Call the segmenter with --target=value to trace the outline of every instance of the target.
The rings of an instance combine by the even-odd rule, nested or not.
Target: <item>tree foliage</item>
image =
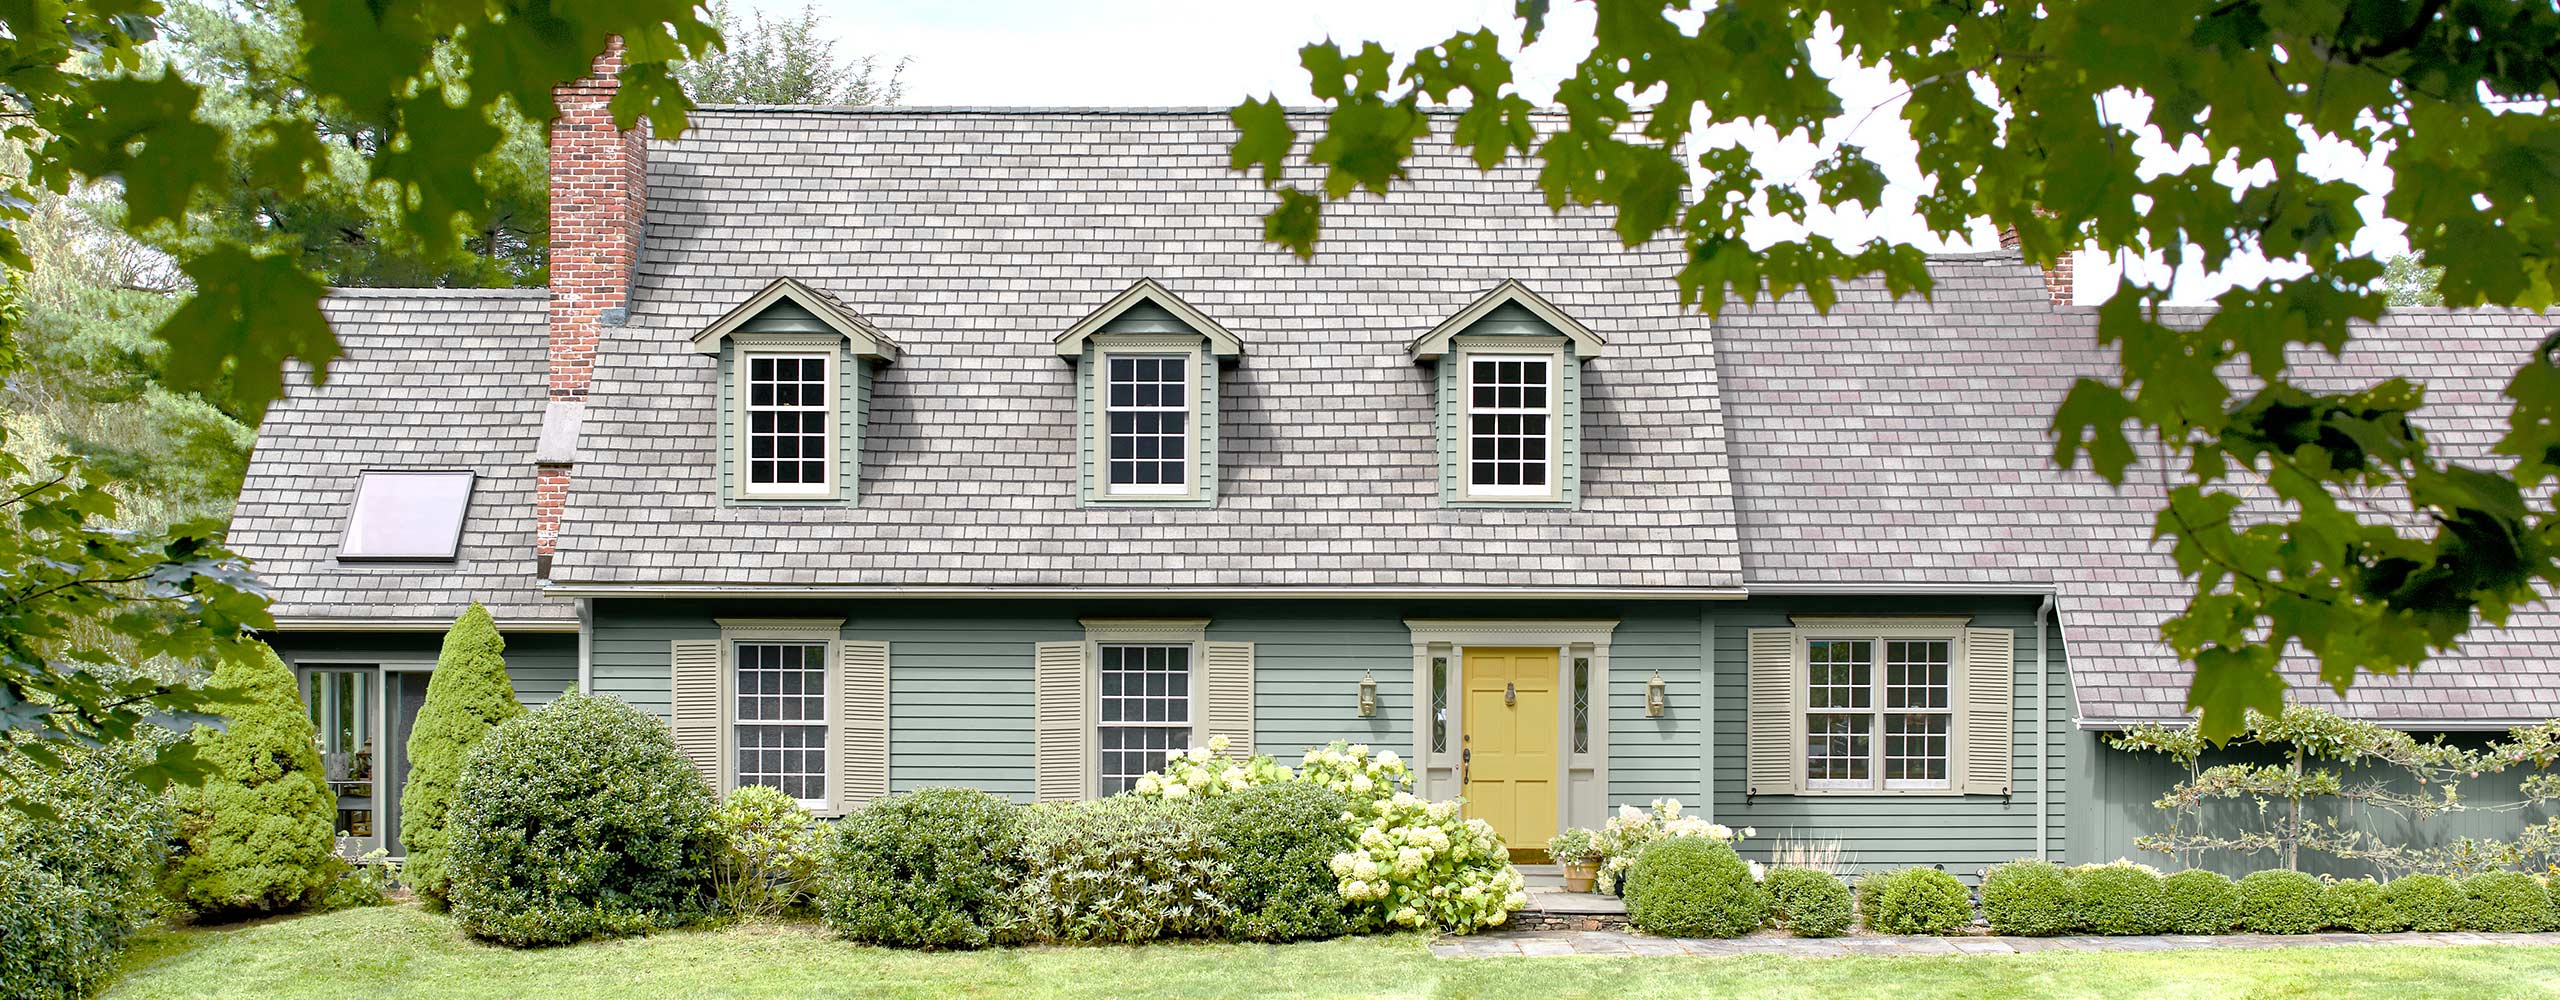
[[[232,692],[237,703],[223,728],[199,727],[191,738],[209,768],[201,785],[178,790],[176,844],[170,858],[165,891],[173,903],[200,916],[233,917],[288,911],[313,903],[334,874],[336,799],[325,782],[314,729],[289,668],[270,650],[262,656],[226,663],[213,673],[212,686]]]
[[[1761,219],[1803,224],[1814,204],[1874,208],[1885,191],[1885,172],[1841,131],[1849,122],[1831,78],[1855,66],[1889,76],[1902,126],[1917,142],[1916,214],[1940,237],[1962,237],[1980,219],[2017,231],[2025,258],[2042,264],[2082,247],[2218,271],[2245,248],[2303,273],[2225,292],[2203,324],[2171,324],[2158,312],[2170,291],[2126,278],[2097,312],[2097,338],[2119,350],[2119,376],[2078,382],[2055,417],[2055,459],[2125,482],[2145,437],[2159,450],[2167,501],[2158,522],[2194,592],[2161,635],[2196,668],[2189,702],[2212,737],[2238,734],[2246,711],[2281,711],[2280,657],[2296,645],[2316,659],[2321,681],[2343,691],[2363,672],[2400,673],[2455,643],[2476,618],[2495,623],[2560,579],[2549,487],[2560,468],[2560,339],[2519,362],[2512,427],[2492,468],[2456,464],[2431,450],[2418,418],[2424,372],[2349,391],[2317,391],[2291,382],[2291,350],[2338,350],[2384,307],[2383,263],[2352,248],[2370,221],[2357,201],[2367,193],[2306,153],[2343,150],[2381,162],[2396,178],[2381,206],[2441,277],[2447,305],[2547,306],[2559,281],[2560,123],[2542,109],[2560,93],[2560,8],[2484,0],[2184,0],[2021,4],[1729,3],[1694,11],[1686,0],[1596,0],[1596,43],[1555,94],[1566,115],[1540,127],[1491,28],[1462,33],[1398,60],[1377,43],[1307,45],[1301,59],[1327,112],[1299,161],[1298,129],[1273,100],[1236,106],[1235,168],[1257,171],[1279,199],[1265,221],[1270,239],[1311,254],[1331,202],[1395,188],[1417,143],[1432,137],[1425,102],[1465,104],[1447,138],[1483,167],[1534,158],[1549,206],[1610,206],[1624,241],[1677,238],[1687,249],[1680,291],[1706,312],[1795,291],[1827,309],[1841,281],[1873,274],[1897,295],[1931,287],[1920,248],[1880,237],[1849,247],[1815,233],[1753,245],[1744,230]],[[1733,134],[1751,129],[1810,140],[1821,153],[1807,170],[1771,172]],[[2361,521],[2347,494],[2401,495],[2415,527]],[[1518,0],[1524,45],[1538,44],[1550,0]],[[2267,518],[2234,516],[2257,489],[2289,506]],[[2165,169],[2146,161],[2146,137],[2182,152]]]
[[[703,104],[821,105],[848,106],[896,105],[903,95],[904,58],[883,70],[878,55],[864,55],[840,62],[832,44],[821,35],[824,20],[813,6],[804,6],[796,14],[770,19],[758,11],[741,24],[727,0],[711,3],[709,21],[725,40],[724,47],[678,66],[674,72],[690,99]]]
[[[2386,258],[2384,279],[2389,307],[2443,306],[2443,298],[2437,289],[2442,277],[2442,269],[2428,266],[2414,255],[2402,254]]]
[[[404,879],[424,898],[440,906],[447,897],[450,879],[446,855],[450,842],[453,799],[469,750],[501,723],[526,713],[516,695],[503,658],[504,640],[486,609],[474,601],[448,631],[406,747],[410,770],[402,796],[400,840],[405,856]]]

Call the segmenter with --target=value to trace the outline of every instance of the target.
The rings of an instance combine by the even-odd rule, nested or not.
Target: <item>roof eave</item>
[[[1244,345],[1240,337],[1153,279],[1143,277],[1053,338],[1053,348],[1062,358],[1080,358],[1085,341],[1114,319],[1142,302],[1153,302],[1208,339],[1213,354],[1222,359],[1233,359],[1244,354]]]

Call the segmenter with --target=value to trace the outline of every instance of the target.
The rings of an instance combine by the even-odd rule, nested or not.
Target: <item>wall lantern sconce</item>
[[[1664,678],[1657,669],[1647,681],[1645,706],[1646,716],[1650,718],[1659,718],[1665,714],[1667,707],[1667,686]]]
[[[1362,718],[1371,718],[1376,715],[1378,708],[1377,682],[1372,673],[1365,672],[1358,685],[1358,715]]]

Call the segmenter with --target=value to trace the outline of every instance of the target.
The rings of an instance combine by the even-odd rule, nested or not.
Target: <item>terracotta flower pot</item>
[[[1596,861],[1582,861],[1562,864],[1561,869],[1565,891],[1577,893],[1588,893],[1593,891],[1593,886],[1599,867]]]

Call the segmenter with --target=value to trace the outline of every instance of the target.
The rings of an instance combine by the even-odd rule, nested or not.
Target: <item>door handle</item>
[[[1462,787],[1468,783],[1472,754],[1471,748],[1461,748],[1460,781]]]

